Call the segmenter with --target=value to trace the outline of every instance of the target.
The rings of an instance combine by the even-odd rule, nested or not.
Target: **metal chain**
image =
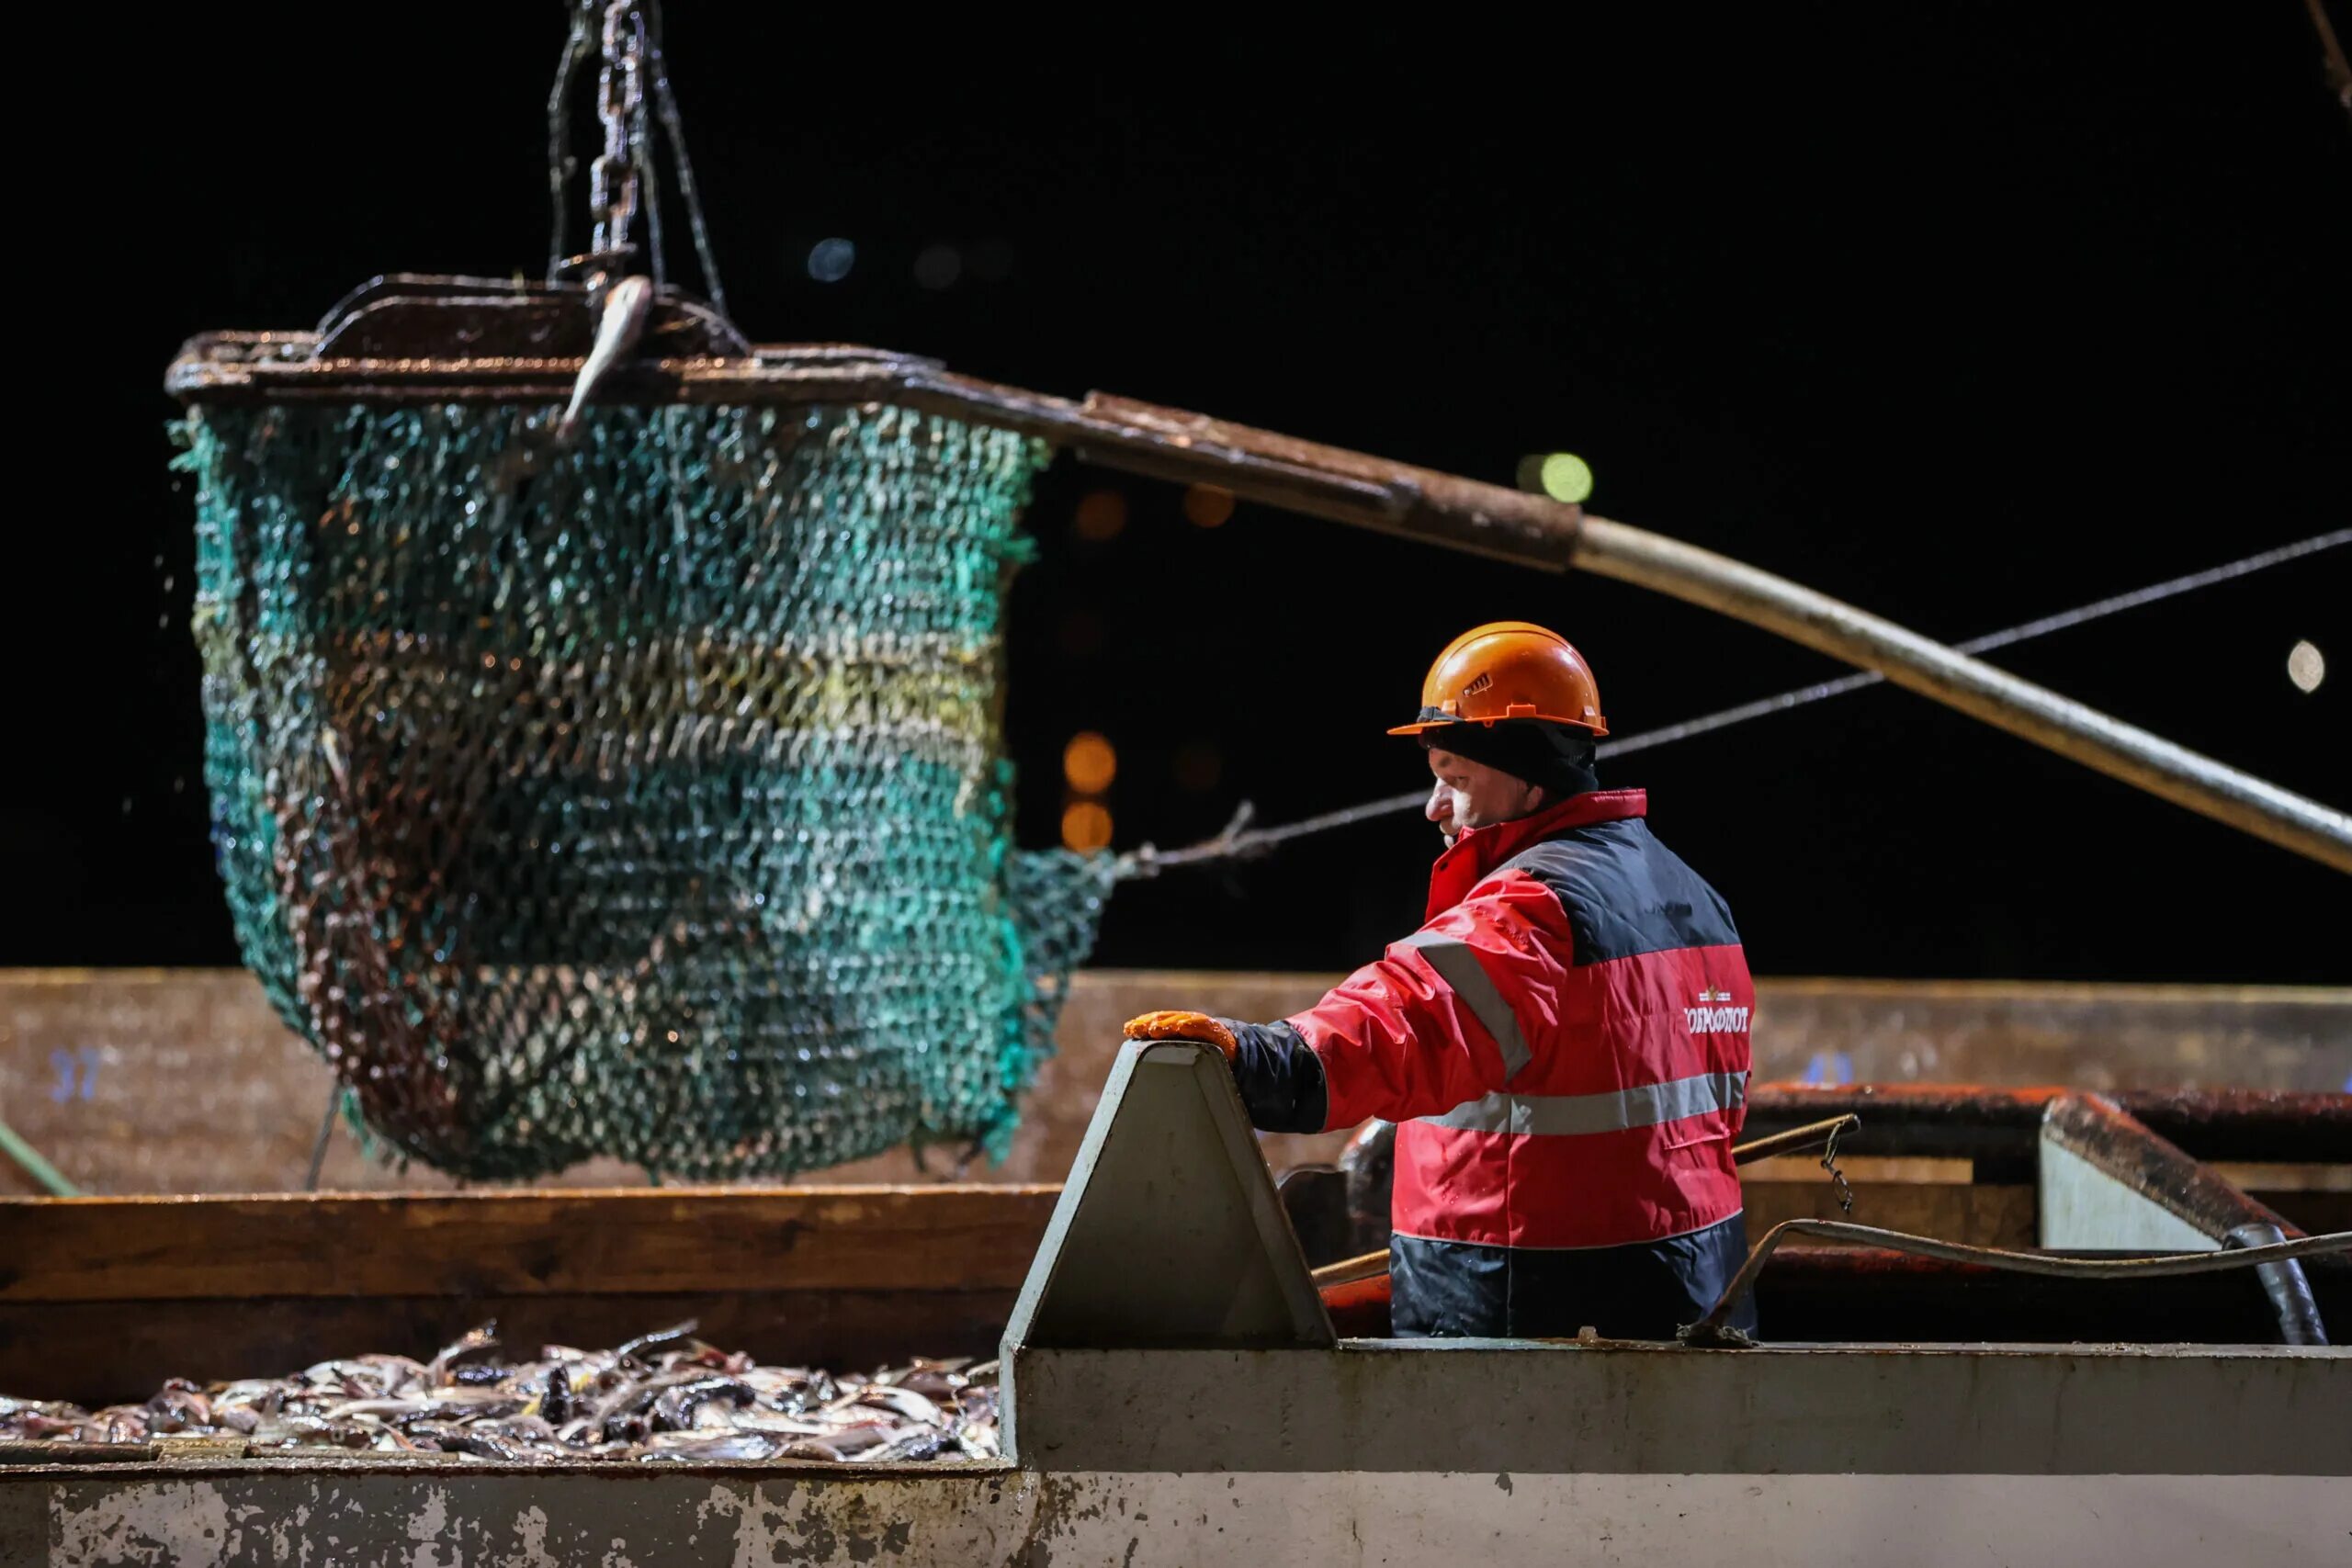
[[[729,312],[663,51],[661,0],[574,0],[565,47],[548,101],[548,180],[553,213],[548,281],[556,284],[569,273],[606,274],[638,249],[628,237],[641,202],[649,231],[650,271],[658,288],[668,282],[657,132],[667,139],[707,299],[722,318]],[[581,68],[599,33],[602,40],[598,106],[603,151],[593,165],[591,206],[594,227],[589,251],[574,256],[566,248],[570,229],[566,190],[578,164],[568,147],[568,113]]]
[[[592,250],[600,260],[616,256],[628,246],[628,233],[638,205],[639,171],[634,157],[633,132],[639,122],[644,28],[635,0],[609,0],[604,14],[603,59],[599,80],[599,116],[604,130],[604,151],[592,165],[591,203],[595,223]]]
[[[1841,1122],[1830,1130],[1820,1163],[1829,1175],[1842,1213],[1849,1216],[1853,1211],[1854,1202],[1852,1190],[1845,1176],[1837,1166],[1838,1141],[1847,1128],[1847,1123]]]

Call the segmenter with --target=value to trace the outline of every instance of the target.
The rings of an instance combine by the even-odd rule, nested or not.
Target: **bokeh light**
[[[2320,649],[2309,640],[2299,640],[2290,650],[2287,661],[2288,677],[2297,688],[2307,694],[2315,692],[2324,680],[2326,672],[2325,660]]]
[[[1089,493],[1080,502],[1075,514],[1074,528],[1080,538],[1098,542],[1109,540],[1123,531],[1128,519],[1125,497],[1116,491],[1102,490]]]
[[[1227,522],[1234,513],[1235,502],[1234,492],[1221,487],[1197,484],[1188,488],[1183,498],[1183,513],[1192,524],[1204,528],[1216,528]]]
[[[1062,840],[1066,848],[1080,852],[1091,852],[1107,848],[1112,839],[1113,817],[1107,808],[1094,801],[1077,801],[1066,807],[1062,818]]]
[[[1071,788],[1081,794],[1095,795],[1106,790],[1116,776],[1117,761],[1114,748],[1102,735],[1091,731],[1077,734],[1067,743],[1063,756],[1065,777]]]
[[[809,252],[806,264],[808,276],[816,281],[829,283],[841,281],[848,276],[855,263],[855,248],[854,243],[844,238],[833,237],[820,241]]]

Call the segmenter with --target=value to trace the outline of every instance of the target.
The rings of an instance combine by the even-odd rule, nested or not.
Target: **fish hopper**
[[[2308,1311],[2352,1313],[2339,1235],[2225,1249],[2211,1230],[2259,1209],[2114,1105],[2070,1097],[1964,1111],[1898,1105],[1888,1123],[1938,1129],[1947,1145],[2030,1156],[2052,1247],[2023,1255],[2028,1273],[1897,1251],[1912,1239],[1872,1231],[1869,1249],[1774,1250],[1736,1289],[1759,1288],[1769,1344],[1694,1334],[1686,1342],[1389,1340],[1344,1287],[1319,1291],[1220,1056],[1189,1043],[1126,1044],[1062,1190],[655,1191],[594,1198],[603,1235],[497,1214],[530,1195],[447,1198],[431,1222],[451,1273],[500,1280],[528,1331],[532,1279],[585,1332],[623,1295],[640,1315],[752,1296],[769,1339],[866,1331],[945,1347],[1001,1303],[1002,1459],[911,1464],[494,1461],[448,1455],[271,1456],[187,1439],[0,1465],[0,1538],[33,1562],[407,1564],[413,1562],[1345,1563],[1434,1561],[1469,1539],[1507,1560],[1758,1564],[1839,1559],[1956,1564],[1996,1561],[2168,1562],[2190,1540],[2249,1564],[2301,1562],[2352,1527],[2352,1351],[2294,1341],[2257,1271],[2308,1261]],[[411,1292],[435,1288],[406,1220],[372,1210],[382,1260],[316,1258],[322,1236],[286,1218],[183,1213],[175,1237],[125,1200],[112,1247],[46,1208],[0,1213],[1,1238],[81,1316],[143,1306],[151,1346],[209,1320],[213,1366],[388,1338],[387,1303],[328,1292],[390,1289],[383,1264],[403,1259]],[[209,1288],[314,1292],[266,1339],[240,1340],[230,1302],[127,1300],[190,1285],[206,1260],[236,1275]],[[1788,1122],[1823,1107],[1765,1095],[1758,1118]],[[263,1319],[288,1304],[252,1295],[233,1306]]]

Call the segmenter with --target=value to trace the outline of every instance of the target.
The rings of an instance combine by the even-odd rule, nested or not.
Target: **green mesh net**
[[[1008,580],[1026,551],[1015,524],[1046,449],[1023,435],[893,408],[600,407],[563,446],[550,408],[288,404],[198,409],[179,427],[198,485],[198,608],[216,846],[242,950],[280,1013],[336,1066],[372,1130],[401,1153],[472,1179],[527,1178],[600,1154],[686,1179],[790,1174],[873,1154],[910,1139],[1003,1152],[1023,1087],[1049,1044],[1066,974],[1089,951],[1112,874],[1109,857],[1014,851],[1001,729],[1001,620]]]

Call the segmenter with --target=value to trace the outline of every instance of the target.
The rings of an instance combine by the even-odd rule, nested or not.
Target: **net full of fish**
[[[996,1363],[922,1359],[863,1379],[797,1367],[764,1366],[697,1339],[691,1322],[596,1352],[548,1344],[531,1360],[500,1360],[494,1324],[472,1330],[426,1362],[383,1353],[322,1361],[291,1376],[200,1384],[173,1378],[148,1402],[88,1411],[71,1404],[0,1398],[0,1440],[134,1444],[174,1436],[241,1438],[252,1450],[443,1453],[508,1462],[591,1459],[641,1461],[797,1460],[863,1464],[999,1457]]]

